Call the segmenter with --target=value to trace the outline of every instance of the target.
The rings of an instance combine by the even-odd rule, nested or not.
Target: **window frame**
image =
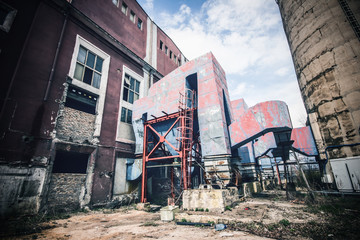
[[[111,0],[113,4],[117,7],[119,6],[119,0],[118,0]],[[115,3],[114,1],[115,1],[117,2]]]
[[[121,122],[122,108],[123,107],[132,111],[133,111],[133,104],[124,100],[123,100],[125,77],[126,74],[130,76],[140,82],[139,91],[139,99],[143,97],[146,93],[147,83],[145,71],[143,74],[145,74],[142,76],[132,70],[128,67],[124,65],[122,71],[122,77],[123,81],[121,81],[121,83],[118,113],[117,123],[116,138],[115,140],[127,143],[131,143],[131,144],[135,143],[135,139],[133,140],[131,134],[134,135],[132,128],[132,124],[126,123],[122,121]],[[132,131],[132,133],[129,135],[127,133],[131,131]]]
[[[76,63],[75,70],[73,77],[74,78],[98,89],[100,88],[101,78],[103,65],[104,59],[82,45],[80,45],[77,59]],[[90,83],[86,82],[85,83],[85,79],[86,69],[90,69],[91,72],[92,70],[92,75]],[[84,62],[79,61],[80,51],[81,48],[86,50],[86,54],[84,60]],[[78,65],[79,65],[83,68],[82,73],[80,79],[76,77],[75,76],[77,72],[76,70]],[[89,66],[88,64],[89,56],[90,54],[94,55],[94,61],[93,66]],[[100,81],[98,84],[94,85],[95,79],[96,74],[100,76]],[[101,71],[97,70],[99,58],[101,59]]]
[[[122,100],[132,104],[137,100],[140,98],[140,81],[130,75],[126,73],[125,73],[123,81],[122,96]],[[129,93],[133,93],[133,97],[131,101],[130,99],[131,94]],[[125,90],[127,91],[126,98],[127,99],[124,99],[125,95]],[[131,82],[132,79],[134,82],[133,86]],[[129,83],[127,83],[127,75],[128,77]],[[131,89],[131,87],[132,85],[133,87],[133,89]],[[134,97],[137,96],[137,99]],[[128,86],[125,85],[127,84]],[[135,90],[138,89],[137,91]]]
[[[123,0],[122,2],[121,9],[122,13],[124,13],[127,17],[128,10],[128,6]],[[124,10],[123,9],[125,9],[125,13]]]
[[[100,136],[102,120],[104,109],[108,78],[110,62],[111,57],[109,55],[94,44],[77,34],[76,38],[68,75],[71,80],[71,84],[75,86],[85,90],[98,96],[96,108],[95,128],[94,133],[94,137],[96,138]],[[98,89],[88,84],[74,78],[76,62],[80,46],[81,45],[88,49],[97,55],[104,59],[102,69],[102,73],[100,83],[100,88]]]
[[[143,22],[138,16],[138,20],[137,25],[138,29],[142,30],[143,28]],[[139,25],[140,23],[140,27]]]
[[[135,25],[136,14],[131,10],[130,11],[130,16],[129,16],[131,23],[132,21]]]
[[[121,107],[120,120],[121,122],[129,124],[132,124],[132,110],[124,107]],[[129,112],[130,114],[130,121],[129,118]],[[125,111],[125,116],[124,114]],[[123,119],[124,117],[124,121]]]

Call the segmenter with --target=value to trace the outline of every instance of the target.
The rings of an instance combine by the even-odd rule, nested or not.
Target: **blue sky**
[[[165,31],[180,49],[186,57],[190,60],[211,51],[225,70],[231,100],[244,98],[249,107],[261,102],[271,100],[282,100],[288,104],[294,127],[303,126],[306,120],[306,112],[301,97],[287,41],[284,32],[276,0],[149,0],[137,0],[156,24]]]

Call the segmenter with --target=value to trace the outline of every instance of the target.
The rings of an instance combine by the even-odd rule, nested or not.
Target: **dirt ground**
[[[67,219],[57,220],[45,223],[44,224],[51,228],[29,235],[14,237],[10,237],[5,239],[54,239],[59,240],[72,239],[76,240],[85,239],[97,239],[101,240],[120,239],[185,239],[218,239],[222,238],[231,239],[246,239],[253,240],[268,239],[240,231],[230,231],[232,230],[216,231],[211,227],[204,228],[193,226],[186,226],[176,225],[175,222],[162,222],[160,219],[160,212],[151,213],[142,211],[122,209],[119,209],[106,213],[95,211],[87,213],[78,214]]]
[[[358,239],[357,229],[360,223],[359,214],[359,198],[352,199],[351,203],[340,198],[328,200],[307,205],[304,200],[296,199],[288,201],[281,195],[264,195],[260,197],[248,198],[243,201],[221,213],[213,213],[200,209],[189,211],[179,210],[175,216],[175,221],[169,222],[160,221],[160,211],[148,212],[136,210],[134,205],[122,207],[118,209],[100,209],[87,212],[79,212],[70,214],[64,219],[51,220],[34,223],[18,221],[18,225],[24,224],[24,226],[17,226],[6,234],[0,235],[0,239],[55,239],[59,240],[76,239],[99,239],[103,240],[112,239],[245,239]],[[179,225],[175,222],[190,223],[209,223],[213,226],[201,226],[197,224],[193,226]],[[221,231],[216,231],[213,225],[218,223],[224,223],[228,228]],[[13,223],[8,225],[14,227]]]

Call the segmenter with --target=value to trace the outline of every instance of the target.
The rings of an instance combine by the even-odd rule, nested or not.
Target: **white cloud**
[[[175,14],[164,12],[157,14],[160,18],[156,20],[161,28],[170,36],[188,59],[193,59],[211,50],[226,72],[230,95],[232,99],[244,98],[250,107],[259,102],[271,100],[281,100],[288,103],[294,126],[300,125],[297,121],[305,112],[296,80],[287,41],[283,32],[278,8],[275,1],[263,0],[206,0],[200,10],[196,11],[183,3]]]
[[[281,67],[281,68],[275,71],[275,74],[279,76],[287,76],[285,75],[289,74],[289,69],[286,67]]]

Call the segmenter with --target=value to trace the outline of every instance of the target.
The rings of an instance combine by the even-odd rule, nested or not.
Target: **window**
[[[113,4],[116,6],[118,6],[118,0],[112,0]]]
[[[167,56],[168,52],[168,48],[169,47],[165,46],[165,53]]]
[[[140,30],[142,29],[142,21],[139,17],[138,20],[138,24],[137,25]]]
[[[170,50],[169,58],[171,59],[172,57],[172,51]]]
[[[174,55],[174,62],[177,63],[177,58],[175,54]]]
[[[17,11],[6,4],[2,2],[0,2],[0,29],[6,32],[9,32],[12,24],[15,18]]]
[[[178,60],[178,66],[182,65],[181,64],[181,62],[179,58]]]
[[[132,11],[130,11],[130,19],[134,24],[135,22],[135,13]]]
[[[139,96],[140,82],[129,75],[127,74],[125,74],[124,88],[123,91],[123,100],[128,102],[132,104],[135,101],[139,99]]]
[[[163,50],[163,43],[160,39],[160,50]]]
[[[127,15],[128,7],[123,1],[121,11],[126,15]]]
[[[121,112],[121,120],[120,118],[121,122],[122,122],[131,124],[132,122],[132,111],[126,108],[122,107]]]
[[[96,88],[100,88],[100,84],[103,61],[105,60],[95,54],[84,47],[80,45],[74,74],[74,78],[79,80]]]

